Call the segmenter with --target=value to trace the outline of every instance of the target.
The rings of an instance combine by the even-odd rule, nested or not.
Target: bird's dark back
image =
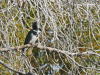
[[[35,36],[36,35],[38,34],[32,30],[34,29],[31,29],[28,33],[25,39],[24,45],[29,43],[32,38],[31,36],[32,32]]]

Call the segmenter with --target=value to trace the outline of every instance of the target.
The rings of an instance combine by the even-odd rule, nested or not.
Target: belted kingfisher
[[[32,28],[34,28],[30,30],[27,35],[24,42],[24,46],[25,44],[34,43],[35,44],[37,42],[39,34],[40,34],[41,30],[39,27],[38,29],[37,22],[33,22],[32,24]],[[24,55],[25,53],[26,55],[26,51],[30,48],[23,48]]]

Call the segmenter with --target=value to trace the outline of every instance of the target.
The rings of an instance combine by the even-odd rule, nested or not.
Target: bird
[[[37,22],[36,21],[32,23],[32,28],[28,33],[25,39],[24,44],[25,45],[31,43],[37,44],[36,43],[41,32],[41,29],[37,26]],[[23,48],[22,50],[25,55],[26,53],[26,52],[29,48],[30,47],[26,48]]]

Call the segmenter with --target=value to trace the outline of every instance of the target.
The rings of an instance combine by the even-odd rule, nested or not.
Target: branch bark
[[[71,52],[58,49],[50,47],[47,47],[40,45],[32,43],[28,44],[25,44],[27,45],[13,47],[6,48],[2,48],[1,47],[0,52],[3,52],[13,50],[17,50],[29,47],[35,47],[45,50],[49,50],[50,52],[54,51],[59,52],[63,54],[67,53],[65,54],[72,56],[76,56],[81,57],[83,55],[95,55],[100,56],[99,54],[92,51],[87,51],[82,53],[76,52],[78,53],[71,53]]]

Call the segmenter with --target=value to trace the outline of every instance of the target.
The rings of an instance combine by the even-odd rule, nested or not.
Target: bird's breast
[[[40,34],[41,31],[39,30],[38,29],[37,34]]]
[[[34,34],[31,34],[31,38],[30,43],[35,43],[37,41],[38,37],[39,36],[35,36]]]

